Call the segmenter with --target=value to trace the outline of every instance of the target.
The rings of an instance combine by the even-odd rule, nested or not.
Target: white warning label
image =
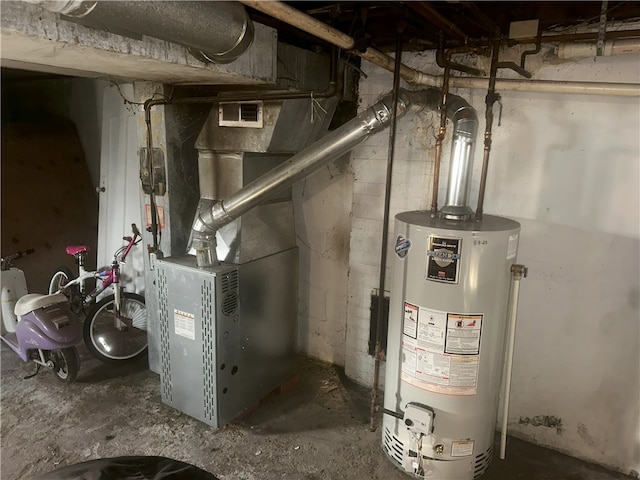
[[[174,328],[175,334],[195,341],[195,315],[175,309],[174,310]]]
[[[472,395],[476,394],[479,360],[479,354],[483,314],[463,314],[432,310],[405,302],[403,325],[401,374],[402,380],[417,387],[434,392],[453,395]]]
[[[479,354],[482,319],[482,315],[469,315],[447,314],[447,332],[445,352],[455,354],[475,355]]]
[[[474,440],[462,440],[460,441],[453,441],[451,444],[451,457],[459,457],[470,456],[473,454]]]

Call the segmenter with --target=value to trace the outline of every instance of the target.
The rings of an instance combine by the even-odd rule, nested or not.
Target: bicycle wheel
[[[147,314],[144,297],[137,294],[123,292],[121,298],[121,320],[119,321],[115,318],[114,303],[114,295],[109,295],[93,306],[87,315],[83,328],[84,340],[89,351],[100,360],[109,363],[120,363],[128,361],[134,361],[144,356],[147,351]]]
[[[59,292],[63,293],[69,300],[69,305],[73,313],[80,315],[83,311],[84,308],[82,296],[78,285],[74,285],[64,288],[67,284],[75,279],[75,278],[71,271],[65,267],[60,267],[51,277],[48,294],[53,294]]]
[[[77,377],[79,369],[79,359],[75,347],[70,347],[62,349],[49,351],[45,354],[48,360],[53,363],[53,372],[57,379],[66,383],[72,383]]]
[[[50,281],[48,293],[50,294],[54,294],[58,292],[68,283],[74,279],[72,272],[66,267],[60,267],[52,276]]]

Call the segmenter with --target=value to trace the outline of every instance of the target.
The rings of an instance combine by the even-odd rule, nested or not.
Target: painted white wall
[[[523,224],[518,262],[529,266],[530,277],[522,283],[509,423],[510,431],[518,436],[627,473],[640,470],[640,329],[639,325],[640,229],[640,105],[637,98],[501,92],[503,107],[501,126],[495,125],[484,212],[515,218]],[[373,361],[367,354],[370,294],[377,287],[386,154],[388,134],[383,131],[352,152],[352,166],[354,177],[350,244],[345,368],[348,375],[362,384],[372,384]],[[400,211],[429,207],[436,117],[425,112],[399,120],[391,208],[392,215]],[[564,62],[538,60],[530,62],[535,78],[546,79],[625,82],[640,83],[639,57],[635,55]],[[392,74],[364,62],[363,69],[368,77],[360,82],[362,106],[367,107],[392,87]],[[458,90],[478,109],[481,133],[484,129],[484,91]],[[404,55],[406,63],[437,74],[431,54]],[[470,206],[475,208],[482,155],[482,137],[479,133]],[[562,420],[562,430],[532,425],[525,420],[541,416],[556,416]],[[440,199],[445,191],[450,136],[445,139]]]
[[[349,169],[349,157],[344,157],[321,169],[295,185],[293,189],[293,198],[296,234],[299,251],[299,278],[298,295],[299,299],[298,348],[309,355],[341,366],[345,365],[345,354],[348,264],[349,258],[349,235],[351,228],[350,215],[353,177]]]

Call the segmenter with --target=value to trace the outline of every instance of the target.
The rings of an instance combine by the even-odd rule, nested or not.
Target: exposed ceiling
[[[353,37],[358,48],[364,49],[371,46],[383,51],[394,50],[398,29],[404,27],[403,38],[404,48],[410,50],[427,50],[437,48],[441,37],[445,47],[474,46],[485,45],[497,34],[507,42],[511,22],[539,19],[540,34],[556,36],[557,40],[570,39],[583,40],[596,39],[601,16],[602,1],[509,1],[505,2],[485,1],[456,1],[424,2],[416,1],[348,2],[289,1],[285,3]],[[249,11],[254,20],[278,28],[280,39],[309,48],[319,45],[324,46],[323,42],[250,8]],[[621,34],[613,32],[610,23],[640,19],[640,1],[609,1],[606,5],[607,32],[610,37]],[[575,37],[576,27],[593,26],[592,32]],[[631,28],[624,36],[640,36],[640,31]],[[521,43],[534,43],[536,38],[529,38]],[[614,30],[621,30],[617,25]]]

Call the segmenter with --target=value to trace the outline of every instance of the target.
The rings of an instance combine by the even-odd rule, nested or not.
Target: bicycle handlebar
[[[131,224],[132,230],[132,232],[137,236],[141,236],[139,231],[135,223],[133,223]]]
[[[10,268],[13,261],[23,257],[24,256],[29,255],[35,252],[35,249],[31,248],[24,251],[19,251],[6,257],[0,258],[1,262],[1,269],[6,270]]]

